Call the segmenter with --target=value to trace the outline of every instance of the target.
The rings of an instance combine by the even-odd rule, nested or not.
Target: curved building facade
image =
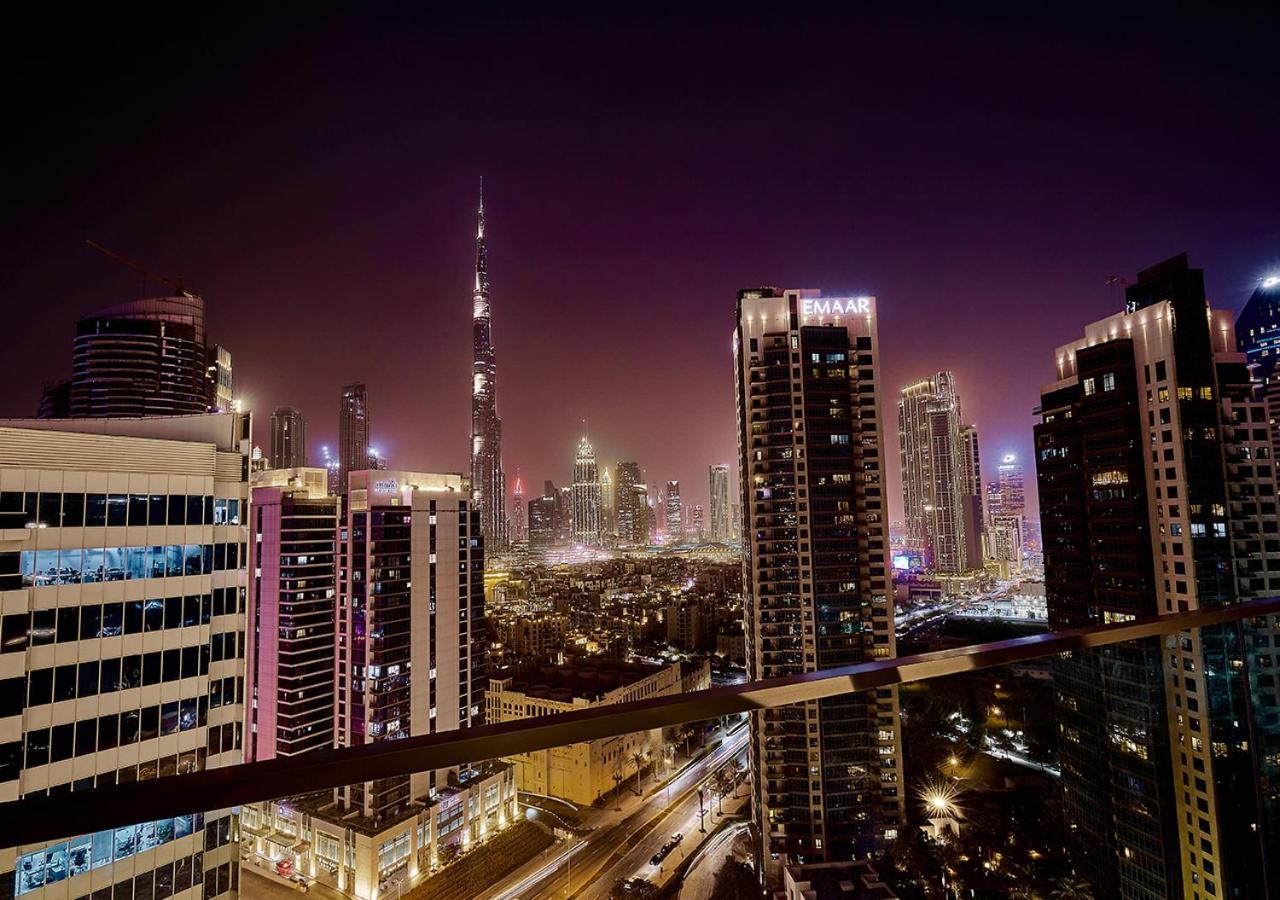
[[[144,299],[114,306],[82,318],[77,325],[70,390],[70,414],[74,417],[130,417],[197,414],[207,411],[206,367],[207,363],[204,301],[200,297],[178,296]]]

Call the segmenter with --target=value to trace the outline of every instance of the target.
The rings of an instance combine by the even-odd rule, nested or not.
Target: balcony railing
[[[505,756],[735,714],[937,678],[1075,651],[1280,613],[1280,598],[1267,598],[1227,606],[1124,623],[1058,631],[786,677],[588,709],[557,715],[335,750],[318,750],[301,755],[83,791],[25,798],[0,805],[0,847],[15,847],[206,810],[225,808],[429,770],[442,769]]]

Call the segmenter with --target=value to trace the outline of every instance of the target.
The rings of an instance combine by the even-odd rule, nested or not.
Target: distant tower
[[[514,481],[512,512],[510,523],[510,539],[514,542],[526,541],[528,536],[527,506],[524,497],[524,484],[518,473]]]
[[[678,480],[667,481],[665,503],[665,513],[666,539],[668,543],[679,543],[683,538],[683,510],[680,492],[680,484]]]
[[[649,511],[647,490],[639,464],[631,461],[619,461],[616,467],[616,481],[614,487],[618,538],[621,544],[644,545],[649,542]]]
[[[501,449],[501,421],[497,413],[496,394],[496,363],[492,338],[484,212],[483,183],[481,179],[476,245],[476,266],[473,296],[473,338],[471,484],[474,499],[480,509],[482,532],[491,549],[501,548],[506,542],[505,479],[502,468]]]
[[[338,492],[346,493],[349,473],[368,468],[369,446],[369,422],[366,386],[362,383],[352,383],[343,388],[340,409],[338,461]]]
[[[612,536],[617,534],[616,521],[616,501],[615,488],[610,471],[607,467],[602,471],[600,480],[601,508],[601,534]]]
[[[899,403],[900,458],[906,523],[909,543],[925,550],[930,566],[938,572],[956,574],[970,567],[965,539],[963,489],[965,463],[962,449],[960,403],[952,372],[940,372],[935,376],[904,388]]]
[[[987,522],[981,470],[978,431],[974,424],[961,428],[959,446],[961,459],[959,476],[960,486],[960,498],[964,530],[964,543],[967,568],[975,570],[983,568],[983,535]]]
[[[578,446],[574,463],[571,493],[572,511],[572,539],[574,543],[590,546],[599,546],[601,542],[601,489],[598,476],[598,469],[593,447],[584,435]]]
[[[714,542],[726,543],[731,541],[732,535],[730,501],[729,468],[728,464],[714,464],[709,467],[710,529],[710,539]]]
[[[298,468],[307,466],[305,418],[298,409],[291,407],[276,407],[272,414],[271,424],[270,467],[274,469]]]

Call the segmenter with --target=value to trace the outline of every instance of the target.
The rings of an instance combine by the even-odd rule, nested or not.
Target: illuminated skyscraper
[[[513,502],[510,526],[510,539],[514,542],[522,542],[528,540],[528,512],[524,495],[524,484],[518,473],[515,480],[512,498]]]
[[[232,359],[230,351],[219,345],[214,344],[207,347],[206,360],[206,413],[235,412],[235,404]]]
[[[959,399],[952,372],[940,372],[935,376],[904,388],[899,405],[899,439],[905,515],[909,545],[924,550],[929,566],[940,573],[959,573],[971,567],[965,533],[965,490],[967,464]]]
[[[366,386],[358,382],[344,386],[340,404],[338,462],[338,491],[346,494],[349,472],[367,469],[369,453],[369,421]]]
[[[483,185],[481,180],[476,243],[475,283],[473,293],[473,361],[472,386],[471,489],[481,514],[482,531],[492,550],[499,549],[507,542],[507,521],[505,507],[506,482],[502,466],[501,443],[501,420],[498,415],[496,397],[496,360],[492,338],[489,276],[487,266]]]
[[[246,729],[245,761],[263,760],[333,747],[337,548],[339,499],[322,490],[317,493],[302,487],[253,487],[249,547],[251,556],[247,611],[246,687],[250,720]],[[321,470],[301,470],[302,479]],[[288,470],[272,470],[271,475],[288,475]]]
[[[960,468],[961,502],[965,541],[966,568],[973,570],[981,569],[983,565],[983,537],[987,520],[981,470],[978,431],[976,425],[969,425],[962,428],[960,435],[961,464]]]
[[[640,467],[637,462],[623,461],[617,464],[615,491],[617,515],[617,532],[620,543],[639,546],[649,543],[649,514],[647,490]]]
[[[668,543],[677,543],[684,539],[684,526],[683,509],[680,492],[680,484],[678,480],[668,480],[666,484],[666,490],[664,502],[665,518],[665,538]]]
[[[271,424],[270,469],[286,469],[307,467],[305,419],[300,411],[292,407],[277,407],[272,413]]]
[[[1280,345],[1280,275],[1272,275],[1262,279],[1236,320],[1236,333],[1239,350],[1245,353],[1253,378],[1262,383],[1268,421],[1272,437],[1273,455],[1280,456]]]
[[[616,513],[616,498],[613,479],[609,469],[605,467],[601,473],[600,480],[600,486],[601,532],[602,536],[615,536],[617,532]]]
[[[710,533],[710,539],[714,542],[726,543],[732,540],[729,474],[729,466],[725,464],[714,464],[709,467]]]
[[[577,448],[573,470],[573,481],[571,491],[572,525],[572,540],[576,545],[597,546],[601,545],[600,497],[600,486],[594,449],[584,435]]]
[[[242,763],[248,701],[243,691],[249,435],[249,416],[233,414],[1,423],[0,527],[6,537],[0,583],[4,598],[3,686],[4,714],[0,758],[0,795],[9,800],[172,776],[173,790],[181,793],[183,775]],[[135,884],[175,897],[234,897],[239,884],[240,846],[239,809],[218,809],[147,821],[89,834],[74,834],[59,841],[32,842],[0,859],[0,894],[30,898],[89,897],[122,884],[136,898]]]
[[[559,497],[557,489],[549,479],[545,482],[542,496],[531,499],[528,503],[528,545],[530,551],[541,553],[548,551],[559,545]]]
[[[989,498],[993,493],[998,500],[998,505],[996,509],[991,510],[991,515],[1014,516],[1022,518],[1025,514],[1025,471],[1014,454],[1005,454],[997,468],[998,476],[995,482],[995,490],[988,493]]]
[[[187,292],[177,296],[144,299],[116,305],[84,317],[77,322],[70,381],[48,386],[41,404],[41,417],[134,417],[202,414],[230,393],[230,353],[206,343],[204,299]],[[208,379],[210,363],[225,362],[225,384],[211,384]]]
[[[700,504],[693,504],[688,510],[687,520],[688,524],[688,532],[692,536],[700,543],[705,539],[705,512],[704,507]]]
[[[1275,593],[1280,567],[1274,543],[1276,474],[1270,462],[1270,437],[1261,426],[1263,403],[1235,341],[1230,314],[1208,307],[1202,271],[1189,268],[1184,254],[1144,271],[1126,291],[1127,310],[1085,327],[1083,337],[1055,350],[1056,380],[1043,387],[1035,435],[1049,620],[1056,627],[1075,627],[1218,607]],[[1278,625],[1274,615],[1073,653],[1054,660],[1064,809],[1072,834],[1083,845],[1082,871],[1099,897],[1277,897],[1276,798],[1280,745],[1274,662]],[[1018,497],[1013,470],[1005,496]]]
[[[889,580],[889,549],[874,298],[822,298],[818,291],[760,288],[738,292],[738,326],[734,336],[742,500],[749,530],[744,536],[748,674],[752,680],[776,678],[891,657],[895,654],[893,597]],[[904,813],[897,691],[889,688],[752,713],[751,767],[758,857],[768,875],[784,864],[856,858],[892,841]]]

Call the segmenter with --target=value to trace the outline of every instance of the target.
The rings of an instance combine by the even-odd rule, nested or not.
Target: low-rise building
[[[493,836],[518,820],[517,796],[513,767],[496,761],[468,768],[447,785],[412,803],[402,816],[379,820],[353,812],[334,801],[330,792],[247,806],[241,812],[241,839],[255,865],[272,868],[279,874],[298,874],[358,898],[378,898],[431,873],[447,861],[444,849],[456,844],[462,851]]]
[[[897,900],[897,895],[884,883],[871,863],[864,860],[790,865],[784,867],[784,890],[778,894],[776,900]]]
[[[691,677],[697,680],[696,669],[705,670],[705,683],[709,685],[708,664],[655,666],[606,661],[567,659],[559,663],[526,664],[503,669],[490,678],[486,701],[486,721],[490,724],[681,693]],[[516,784],[521,791],[560,798],[588,806],[661,756],[661,728],[515,755],[506,759],[515,766]]]

